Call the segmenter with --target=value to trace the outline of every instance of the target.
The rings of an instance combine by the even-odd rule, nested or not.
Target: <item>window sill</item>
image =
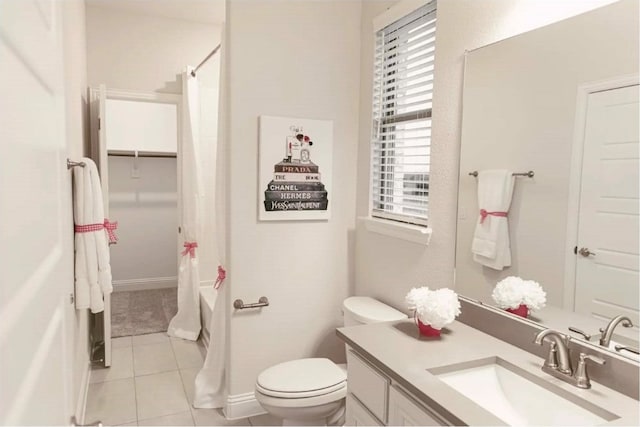
[[[361,217],[360,220],[368,231],[408,241],[426,246],[428,247],[433,230],[429,227],[424,227],[396,222],[377,218],[367,217]]]

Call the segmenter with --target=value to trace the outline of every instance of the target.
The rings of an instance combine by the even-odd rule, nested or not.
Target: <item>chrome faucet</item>
[[[609,347],[610,341],[614,330],[618,324],[622,323],[622,326],[628,328],[634,326],[631,320],[626,316],[622,315],[618,315],[609,321],[609,322],[605,328],[601,328],[600,331],[602,334],[599,342],[601,346]]]
[[[591,385],[587,370],[586,361],[589,360],[601,365],[605,364],[605,359],[580,352],[578,366],[574,374],[571,366],[570,355],[568,345],[571,338],[568,336],[552,329],[545,329],[537,334],[534,342],[539,345],[542,345],[544,338],[550,339],[550,348],[549,353],[542,367],[543,371],[551,375],[575,386],[581,388],[590,388]]]

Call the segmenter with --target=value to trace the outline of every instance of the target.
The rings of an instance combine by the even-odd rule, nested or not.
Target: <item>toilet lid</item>
[[[308,358],[285,362],[266,369],[258,376],[256,388],[261,392],[268,395],[279,397],[290,397],[295,398],[316,396],[338,390],[346,386],[346,373],[328,358]]]

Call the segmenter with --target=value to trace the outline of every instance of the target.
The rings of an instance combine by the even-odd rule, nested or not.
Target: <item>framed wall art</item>
[[[332,179],[333,121],[267,116],[259,116],[259,187],[258,191],[259,219],[263,221],[304,220],[325,220],[330,219]]]

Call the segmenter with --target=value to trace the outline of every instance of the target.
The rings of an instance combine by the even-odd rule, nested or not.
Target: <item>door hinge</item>
[[[101,130],[101,119],[99,116],[98,121],[98,130]]]
[[[573,253],[577,255],[577,252],[578,248],[576,245],[573,250]]]

